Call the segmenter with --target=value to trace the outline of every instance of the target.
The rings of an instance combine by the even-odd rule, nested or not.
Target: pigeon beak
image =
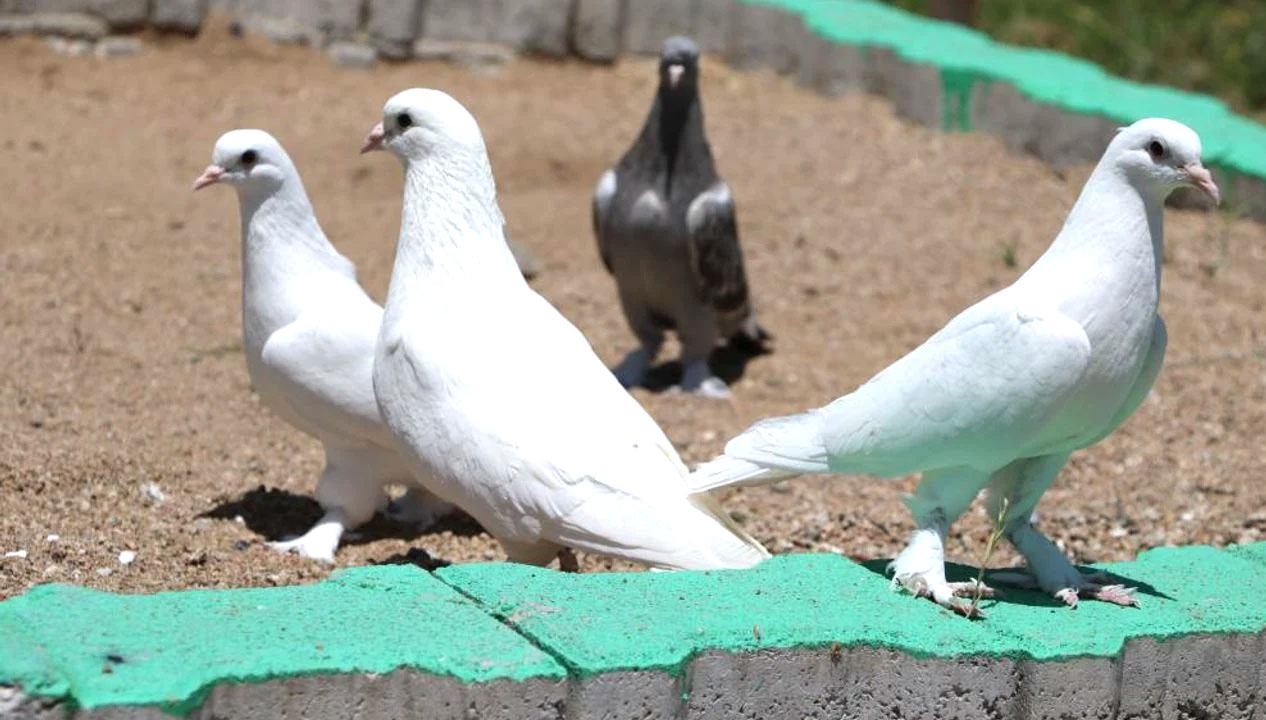
[[[1190,183],[1205,194],[1212,201],[1215,206],[1220,205],[1220,192],[1218,187],[1214,181],[1209,170],[1198,163],[1192,163],[1184,168]]]
[[[373,151],[379,151],[383,149],[383,143],[385,134],[383,124],[380,122],[372,128],[365,138],[361,147],[360,152],[362,154]]]
[[[684,66],[680,64],[670,64],[667,69],[668,70],[669,84],[671,88],[676,88],[684,71]]]
[[[196,177],[191,190],[196,191],[204,187],[220,182],[226,173],[225,169],[216,165],[209,165],[197,179]]]

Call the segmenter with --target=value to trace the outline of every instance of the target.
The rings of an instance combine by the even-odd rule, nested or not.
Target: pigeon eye
[[[1164,145],[1160,141],[1154,140],[1148,143],[1147,148],[1149,154],[1154,161],[1162,159],[1166,153]]]
[[[397,117],[397,124],[402,129],[406,129],[412,125],[413,121],[411,117],[408,113],[400,113]]]
[[[246,150],[241,156],[240,160],[242,165],[249,167],[256,163],[257,159],[258,159],[256,151],[252,150]]]

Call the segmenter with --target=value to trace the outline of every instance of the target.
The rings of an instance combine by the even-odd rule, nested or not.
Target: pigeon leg
[[[730,397],[730,392],[724,381],[714,376],[706,359],[692,361],[685,365],[681,385],[682,391],[694,393],[701,396],[717,399],[725,399]]]
[[[403,496],[389,502],[384,512],[386,516],[398,522],[415,525],[420,531],[429,528],[442,518],[456,511],[456,506],[441,500],[423,488],[411,485]]]
[[[271,544],[276,549],[327,562],[333,562],[335,551],[345,532],[361,525],[372,517],[383,494],[381,478],[396,460],[395,455],[381,448],[337,448],[326,446],[326,465],[317,486],[316,500],[326,511],[325,516],[311,529],[301,537]]]
[[[988,505],[992,518],[1001,513],[1003,499],[1007,502],[1004,525],[1007,538],[1025,558],[1030,575],[1017,577],[1014,573],[999,573],[994,576],[998,581],[1014,586],[1041,589],[1074,608],[1082,596],[1122,605],[1137,606],[1139,601],[1131,595],[1134,589],[1119,585],[1103,584],[1103,577],[1086,576],[1076,569],[1053,542],[1031,525],[1032,512],[1041,496],[1051,484],[1068,459],[1068,454],[1056,454],[1015,461],[994,475],[990,483]]]
[[[623,387],[628,388],[640,386],[644,383],[646,372],[659,353],[664,337],[663,331],[656,322],[647,308],[621,290],[620,295],[621,304],[630,327],[639,340],[640,347],[632,351],[612,370]]]
[[[341,510],[332,509],[325,514],[309,531],[300,537],[289,540],[269,543],[271,547],[279,551],[288,553],[292,552],[301,556],[327,563],[333,563],[335,551],[348,525]]]
[[[949,526],[969,505],[979,490],[988,480],[988,475],[974,470],[961,468],[926,472],[914,494],[904,500],[915,516],[918,527],[905,548],[888,567],[893,574],[893,586],[902,588],[914,595],[929,598],[941,606],[968,617],[984,617],[979,608],[972,610],[970,601],[965,600],[977,590],[974,582],[960,583],[947,582],[944,569],[944,541]],[[993,589],[982,586],[980,590],[983,596],[993,596]]]
[[[724,381],[714,376],[708,362],[710,356],[716,345],[717,336],[714,318],[709,307],[706,312],[692,312],[680,326],[678,332],[682,344],[681,361],[683,365],[682,390],[710,398],[725,399],[731,395]]]

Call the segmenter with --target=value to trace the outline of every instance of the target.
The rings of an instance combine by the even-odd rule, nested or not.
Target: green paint
[[[19,685],[30,695],[61,697],[78,706],[155,705],[173,713],[186,714],[200,705],[212,686],[222,683],[259,682],[293,676],[334,673],[387,673],[404,667],[474,683],[498,679],[563,678],[563,667],[445,584],[412,566],[377,566],[339,572],[320,584],[279,588],[173,592],[150,595],[117,595],[66,585],[44,585],[0,604],[0,682]]]
[[[1234,113],[1220,100],[1163,86],[1143,84],[1112,76],[1093,63],[1047,50],[1017,47],[995,42],[985,34],[956,25],[921,17],[872,0],[737,0],[743,3],[776,7],[800,15],[808,28],[829,40],[854,46],[887,48],[906,61],[939,67],[945,92],[943,127],[967,129],[970,116],[968,89],[973,82],[1004,82],[1033,100],[1076,113],[1102,115],[1124,125],[1148,116],[1164,116],[1186,123],[1202,135],[1205,162],[1266,179],[1266,127]]]
[[[879,563],[869,563],[870,569],[833,555],[792,555],[776,557],[751,570],[684,573],[626,573],[572,575],[523,566],[465,565],[441,569],[437,574],[546,649],[581,677],[617,670],[652,669],[680,672],[695,654],[709,650],[741,652],[764,648],[824,647],[833,644],[892,648],[920,657],[949,658],[966,655],[1054,660],[1117,654],[1130,637],[1166,638],[1199,633],[1257,633],[1266,627],[1266,579],[1260,565],[1229,553],[1205,547],[1148,551],[1135,563],[1102,566],[1144,587],[1141,610],[1088,601],[1073,611],[1041,593],[1010,590],[1003,601],[986,601],[987,621],[970,623],[926,601],[892,591]],[[964,580],[973,575],[971,569],[952,565],[950,574]],[[1266,545],[1250,551],[1266,557]]]

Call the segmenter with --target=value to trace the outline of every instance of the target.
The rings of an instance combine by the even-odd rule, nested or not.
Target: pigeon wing
[[[742,311],[748,303],[748,289],[738,237],[733,201],[728,185],[719,181],[691,201],[686,214],[686,223],[691,266],[699,287],[719,313],[730,314]]]
[[[609,169],[601,177],[595,189],[592,205],[592,224],[600,256],[608,272],[613,272],[605,233],[609,211],[617,189],[617,178],[614,169]]]
[[[272,334],[262,348],[262,361],[268,373],[268,381],[276,384],[293,411],[307,424],[313,425],[324,433],[389,446],[390,438],[381,420],[372,390],[372,367],[381,311],[366,298],[362,308],[360,303],[340,311],[327,306],[307,312]]]
[[[852,393],[819,410],[821,417],[821,434],[831,470],[891,476],[933,468],[963,466],[993,470],[1040,444],[1058,443],[1083,431],[1080,427],[1059,428],[1049,426],[1069,394],[1084,377],[1091,354],[1090,341],[1081,325],[1057,311],[1014,304],[1005,295],[995,295],[968,309],[937,334]]]

